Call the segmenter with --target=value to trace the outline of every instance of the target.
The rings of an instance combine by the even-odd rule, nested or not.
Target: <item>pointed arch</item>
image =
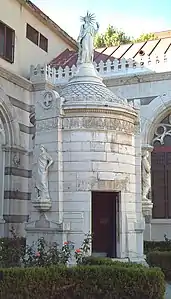
[[[11,103],[8,96],[5,93],[1,87],[0,89],[0,118],[2,124],[3,124],[5,143],[5,145],[10,146],[20,146],[20,133],[19,126],[16,115],[15,109]]]
[[[167,219],[171,218],[171,191],[169,182],[171,178],[171,151],[170,140],[171,136],[168,134],[164,134],[167,132],[169,133],[171,128],[170,118],[169,115],[171,115],[171,90],[167,93],[162,95],[155,98],[148,106],[142,119],[142,144],[148,144],[154,146],[154,149],[151,155],[151,192],[153,204],[153,218],[158,219]]]
[[[166,94],[164,94],[155,98],[148,106],[148,111],[147,109],[148,114],[143,118],[142,116],[142,123],[143,123],[141,131],[142,140],[142,144],[148,144],[152,145],[152,141],[155,131],[157,123],[158,125],[170,112],[171,114],[171,91],[170,91]]]

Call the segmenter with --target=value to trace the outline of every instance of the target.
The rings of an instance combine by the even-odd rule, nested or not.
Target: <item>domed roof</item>
[[[88,104],[93,105],[95,104],[109,106],[128,106],[128,103],[126,99],[123,99],[117,96],[103,84],[102,80],[99,76],[93,65],[89,63],[80,65],[76,74],[71,78],[69,82],[60,92],[60,96],[64,98],[64,105],[81,104]]]
[[[104,86],[99,84],[87,82],[84,82],[80,83],[71,83],[69,84],[62,90],[61,95],[65,100],[64,103],[65,103],[72,100],[77,101],[91,101],[101,102],[99,101],[119,104],[127,104],[127,101],[124,99],[122,99],[117,96]]]

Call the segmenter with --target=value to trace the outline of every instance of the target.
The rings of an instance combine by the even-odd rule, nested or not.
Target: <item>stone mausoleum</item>
[[[119,258],[128,258],[132,260],[143,260],[143,235],[145,223],[142,211],[141,180],[141,150],[139,109],[130,105],[126,99],[118,96],[106,87],[93,64],[93,38],[98,28],[98,23],[95,29],[92,15],[88,14],[84,17],[79,37],[79,51],[76,71],[70,80],[58,91],[51,85],[45,86],[45,91],[39,91],[35,84],[34,98],[35,106],[30,117],[31,121],[35,128],[33,143],[32,191],[29,218],[26,227],[27,242],[31,243],[43,236],[50,242],[56,241],[61,245],[66,241],[71,241],[75,243],[75,247],[79,248],[84,238],[85,234],[89,233],[93,234],[92,249],[93,254],[98,255]],[[148,176],[143,184],[144,188],[143,198],[147,208],[147,215],[150,204],[146,198],[148,191]],[[146,163],[146,148],[144,148],[144,160]]]

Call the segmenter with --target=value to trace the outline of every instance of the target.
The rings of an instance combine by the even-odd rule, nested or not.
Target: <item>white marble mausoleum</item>
[[[171,37],[161,38],[140,43],[133,43],[93,50],[93,38],[100,26],[90,21],[91,16],[87,15],[83,19],[77,43],[65,32],[29,1],[19,0],[3,0],[3,8],[0,12],[0,23],[1,29],[0,44],[8,31],[9,53],[0,47],[0,169],[1,173],[0,188],[0,236],[11,237],[11,227],[21,236],[26,236],[29,244],[40,236],[44,236],[50,241],[56,241],[61,245],[66,241],[75,241],[75,247],[79,247],[86,233],[93,233],[92,254],[136,260],[143,260],[143,240],[164,240],[164,235],[171,239],[171,191],[170,187],[171,167],[171,135],[170,131],[171,123],[171,74],[170,61]],[[10,18],[8,12],[12,2],[14,13]]]
[[[140,125],[138,110],[131,106],[127,100],[116,95],[106,87],[93,64],[93,50],[90,46],[93,35],[81,28],[83,36],[81,40],[78,64],[77,69],[74,75],[59,93],[50,88],[43,93],[35,92],[35,134],[33,156],[33,185],[38,186],[36,192],[34,188],[32,194],[32,209],[29,222],[26,226],[28,240],[33,241],[39,236],[46,236],[49,242],[56,241],[61,245],[67,240],[75,243],[76,248],[80,246],[86,234],[90,232],[93,236],[92,247],[93,254],[111,257],[137,259],[143,260],[143,234],[145,223],[142,211],[141,184],[140,170],[141,166]],[[93,26],[90,21],[91,16],[89,14],[85,20],[85,25],[93,31]],[[46,165],[49,169],[45,177]]]

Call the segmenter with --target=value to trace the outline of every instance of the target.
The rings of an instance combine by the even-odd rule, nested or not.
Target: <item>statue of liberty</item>
[[[92,63],[93,61],[93,56],[94,50],[93,43],[94,37],[98,31],[99,29],[99,25],[96,21],[96,29],[94,25],[95,19],[95,15],[88,12],[87,13],[85,17],[81,17],[81,21],[85,22],[82,24],[80,29],[80,33],[77,40],[79,48],[77,65],[78,64],[85,63]]]

